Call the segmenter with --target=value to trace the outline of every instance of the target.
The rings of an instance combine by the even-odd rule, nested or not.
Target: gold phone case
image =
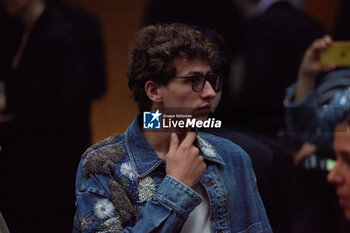
[[[320,60],[322,65],[331,65],[344,66],[349,67],[350,65],[350,41],[336,41],[338,42],[333,42],[332,45],[325,50],[321,52],[321,55]]]

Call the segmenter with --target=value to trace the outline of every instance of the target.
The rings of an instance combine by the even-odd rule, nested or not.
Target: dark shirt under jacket
[[[79,38],[77,32],[84,36],[82,29],[77,29],[78,21],[72,21],[73,17],[66,16],[65,11],[57,6],[48,6],[37,21],[32,29],[18,66],[14,70],[10,68],[10,62],[7,67],[1,69],[0,77],[5,83],[5,90],[8,103],[6,112],[15,113],[15,119],[7,123],[1,123],[0,139],[3,150],[0,154],[0,175],[1,189],[6,191],[0,199],[0,208],[12,232],[66,232],[71,231],[74,211],[74,182],[75,172],[81,154],[90,144],[90,131],[89,120],[91,99],[104,93],[105,77],[100,76],[102,89],[97,93],[91,93],[91,81],[89,77],[90,69],[82,43],[83,37]],[[8,52],[0,56],[11,54],[11,56],[0,58],[4,61],[12,61],[15,54]],[[9,47],[6,51],[17,51],[18,43],[15,49]],[[103,66],[105,61],[99,61]],[[104,70],[99,73],[104,75]]]

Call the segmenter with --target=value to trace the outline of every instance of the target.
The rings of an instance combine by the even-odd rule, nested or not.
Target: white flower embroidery
[[[139,195],[139,200],[138,202],[140,203],[151,200],[155,194],[156,190],[156,184],[154,180],[151,177],[147,176],[140,180],[138,188]]]
[[[100,199],[94,206],[94,212],[96,216],[100,219],[104,219],[112,217],[115,213],[115,209],[112,203],[112,202],[107,199]]]
[[[217,155],[216,156],[216,151],[214,150],[212,146],[199,136],[197,136],[198,145],[199,149],[203,152],[202,153],[209,157],[216,157]]]
[[[118,217],[114,217],[109,219],[102,224],[100,229],[97,233],[114,232],[113,233],[117,232],[121,232],[122,230],[121,222],[119,218]]]
[[[136,175],[135,174],[134,170],[131,165],[130,162],[126,162],[128,163],[123,163],[121,166],[120,171],[122,175],[126,176],[131,180],[135,180]]]

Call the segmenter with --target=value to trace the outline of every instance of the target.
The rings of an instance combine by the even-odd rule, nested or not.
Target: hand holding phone
[[[333,42],[330,36],[327,35],[323,37],[315,40],[309,47],[304,54],[298,73],[297,84],[295,93],[294,97],[294,101],[298,101],[302,99],[313,87],[315,82],[316,75],[321,72],[325,72],[330,71],[338,67],[332,63],[329,65],[323,65],[321,62],[321,54],[330,47],[332,46]]]

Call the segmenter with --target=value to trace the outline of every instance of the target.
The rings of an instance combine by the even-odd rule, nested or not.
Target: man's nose
[[[342,183],[343,181],[342,175],[341,174],[339,161],[337,161],[334,167],[329,173],[327,177],[328,182],[338,185]]]
[[[208,98],[212,99],[216,97],[216,93],[214,89],[211,84],[207,81],[206,81],[203,89],[201,93],[202,98]]]

